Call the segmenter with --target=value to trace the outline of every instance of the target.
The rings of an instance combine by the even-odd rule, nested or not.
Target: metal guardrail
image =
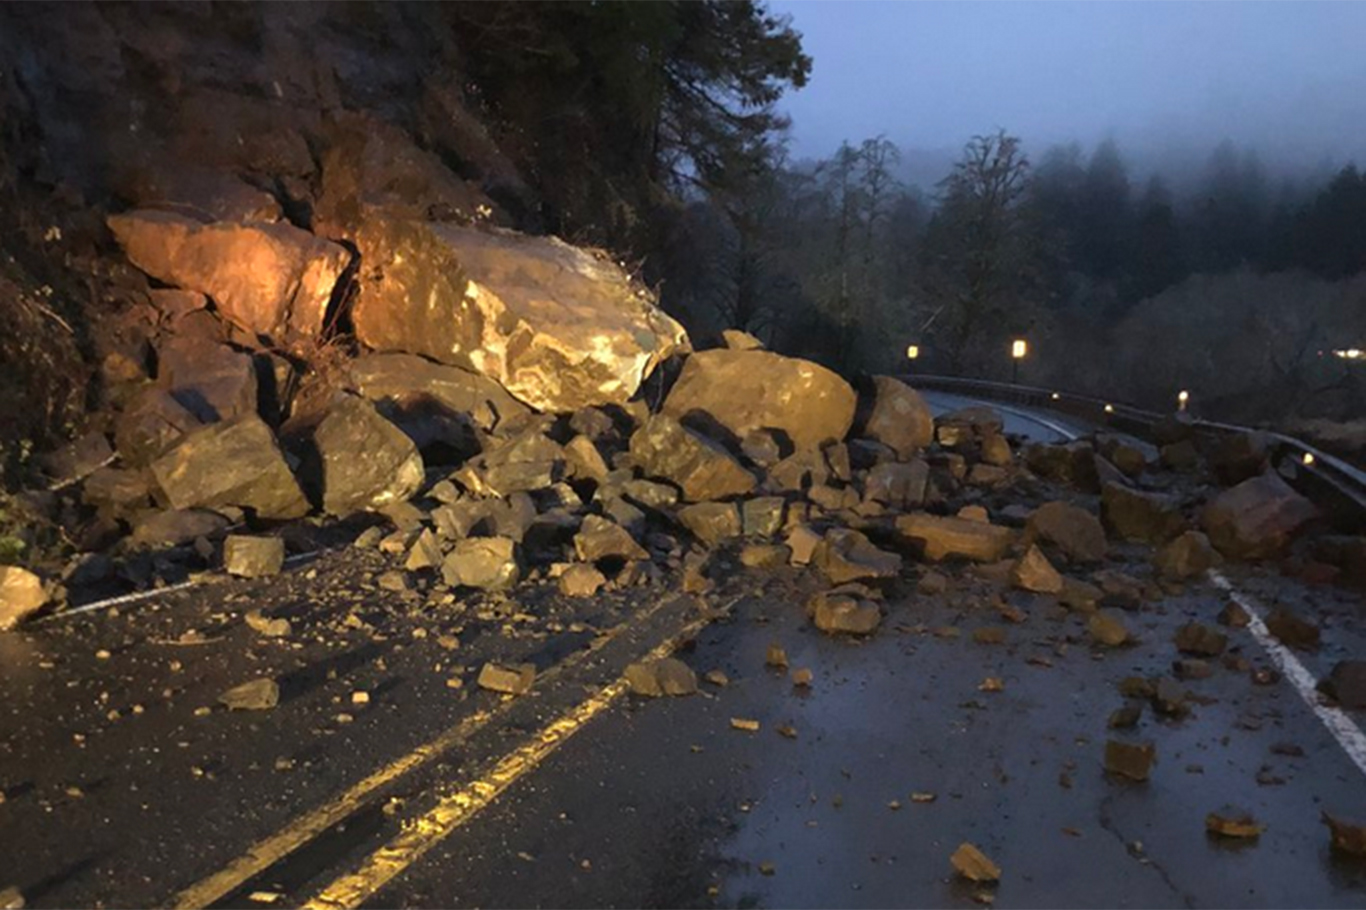
[[[1112,401],[1050,389],[994,381],[931,375],[906,374],[899,377],[913,386],[999,401],[1019,403],[1037,409],[1081,418],[1089,422],[1151,440],[1155,425],[1171,416]],[[1319,489],[1327,487],[1352,504],[1366,517],[1366,473],[1341,459],[1285,434],[1191,417],[1189,421],[1192,427],[1207,434],[1258,433],[1271,443],[1271,460],[1281,473],[1296,477],[1307,475],[1317,481],[1312,486]]]

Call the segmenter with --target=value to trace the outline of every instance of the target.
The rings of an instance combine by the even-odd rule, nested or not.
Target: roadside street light
[[[1177,396],[1179,411],[1186,411],[1190,395],[1187,390],[1181,390]]]
[[[1337,349],[1332,352],[1337,358],[1348,360],[1357,360],[1366,359],[1366,352],[1358,348],[1349,348],[1347,349]]]
[[[906,350],[906,355],[909,360],[914,360],[918,359],[920,352],[919,346],[915,344],[910,344]]]
[[[1307,467],[1313,465],[1315,461],[1314,454],[1307,452],[1305,452],[1302,457],[1302,464]]]
[[[1018,384],[1019,367],[1020,361],[1026,357],[1028,349],[1027,340],[1017,338],[1012,341],[1011,349],[1012,365],[1012,384]]]
[[[1113,404],[1107,403],[1104,406],[1104,412],[1107,414],[1113,414],[1115,411]]]

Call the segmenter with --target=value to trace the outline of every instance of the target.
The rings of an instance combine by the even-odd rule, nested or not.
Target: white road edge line
[[[1318,698],[1317,680],[1290,651],[1271,636],[1264,622],[1261,604],[1252,596],[1240,591],[1218,571],[1209,570],[1209,578],[1249,613],[1250,620],[1247,628],[1308,706],[1334,737],[1363,774],[1366,774],[1366,736],[1353,719],[1340,709],[1321,704]]]

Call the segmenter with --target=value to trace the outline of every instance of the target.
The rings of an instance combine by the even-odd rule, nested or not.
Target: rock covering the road
[[[0,631],[12,629],[23,620],[46,605],[49,599],[41,579],[36,574],[18,566],[0,566]]]
[[[1254,559],[1274,556],[1284,549],[1299,530],[1318,515],[1318,510],[1305,498],[1293,490],[1278,475],[1267,473],[1244,481],[1222,493],[1206,507],[1201,517],[1204,528],[1215,548],[1229,558]]]

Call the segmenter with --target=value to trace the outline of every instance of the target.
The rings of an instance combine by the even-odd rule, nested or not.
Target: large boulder
[[[614,263],[558,240],[377,216],[365,219],[354,235],[364,264],[353,320],[358,339],[379,351],[405,351],[476,371],[498,382],[515,397],[539,411],[566,412],[597,404],[625,403],[659,362],[687,342],[684,329],[655,305],[651,296]]]
[[[1269,464],[1270,438],[1264,433],[1238,431],[1217,438],[1211,446],[1208,455],[1209,466],[1219,483],[1225,486],[1233,486],[1260,475]]]
[[[1123,540],[1161,544],[1182,533],[1186,528],[1186,522],[1181,512],[1180,503],[1171,497],[1163,494],[1137,490],[1117,482],[1106,482],[1102,491],[1102,516],[1104,524]]]
[[[175,214],[145,209],[108,217],[108,224],[132,263],[157,280],[210,296],[223,317],[246,331],[277,340],[295,334],[311,337],[320,334],[334,287],[351,259],[345,247],[316,237],[287,223],[203,223]]]
[[[833,528],[826,533],[812,555],[812,561],[833,584],[838,585],[853,581],[896,578],[901,569],[902,561],[900,555],[878,549],[860,532],[843,528]]]
[[[252,510],[261,519],[293,519],[308,514],[309,504],[288,466],[270,428],[256,415],[248,415],[235,420],[206,426],[190,433],[175,447],[151,463],[152,474],[174,509],[234,507]]]
[[[412,440],[392,423],[380,415],[372,403],[362,398],[338,393],[328,404],[324,413],[309,422],[306,430],[291,430],[303,438],[296,445],[303,455],[305,481],[327,514],[343,517],[357,512],[378,510],[393,503],[405,501],[415,493],[424,480],[424,462]]]
[[[138,394],[115,422],[115,440],[120,455],[126,464],[142,467],[164,453],[192,431],[202,426],[203,422],[168,391],[154,387],[148,387]]]
[[[1318,511],[1312,503],[1288,486],[1277,474],[1269,473],[1244,481],[1222,493],[1206,506],[1200,519],[1210,541],[1219,552],[1228,557],[1248,559],[1265,558],[1278,554],[1305,524],[1317,517]]]
[[[1028,542],[1038,540],[1055,545],[1071,559],[1083,562],[1099,562],[1105,558],[1107,547],[1105,531],[1100,521],[1087,510],[1063,501],[1053,501],[1043,505],[1030,514],[1026,527],[1026,538]]]
[[[895,524],[896,532],[903,538],[922,549],[925,557],[934,562],[950,557],[961,557],[980,562],[996,562],[1004,557],[1014,540],[1014,533],[1011,529],[965,518],[936,516],[926,513],[913,513],[897,517]]]
[[[843,440],[854,419],[856,396],[849,384],[832,371],[808,361],[759,350],[717,349],[690,354],[661,411],[681,420],[699,411],[739,439],[758,429],[781,430],[798,450],[813,449],[830,440]]]
[[[204,424],[258,412],[259,388],[257,372],[252,356],[209,338],[191,335],[171,337],[158,346],[158,384],[168,389],[172,397]]]
[[[671,417],[661,414],[650,418],[631,436],[630,453],[635,462],[647,475],[664,479],[676,484],[681,490],[685,501],[696,502],[718,500],[751,492],[756,486],[756,478],[720,445],[690,430]]]
[[[478,373],[404,353],[374,353],[359,357],[350,364],[350,377],[357,391],[366,398],[377,401],[400,401],[418,396],[428,397],[453,412],[467,415],[474,425],[487,432],[495,432],[505,425],[530,413],[530,409],[511,395],[498,383]]]
[[[919,392],[902,382],[887,376],[874,376],[874,391],[871,409],[863,426],[862,435],[887,445],[902,459],[908,458],[930,445],[934,439],[934,421],[932,413]]]

